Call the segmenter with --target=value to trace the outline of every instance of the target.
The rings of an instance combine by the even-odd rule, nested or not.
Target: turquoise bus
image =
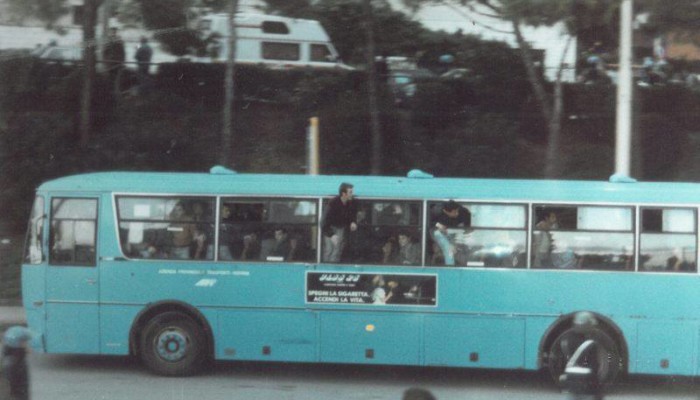
[[[699,185],[687,183],[643,183],[623,178],[605,182],[436,178],[416,170],[403,177],[243,174],[215,166],[209,173],[104,172],[70,176],[46,182],[38,188],[29,225],[22,275],[23,302],[29,327],[36,335],[31,346],[38,352],[137,356],[156,374],[181,376],[198,373],[208,360],[245,360],[543,370],[558,378],[566,362],[560,341],[572,328],[572,314],[583,309],[597,315],[599,334],[607,338],[605,376],[611,382],[622,373],[698,376],[700,336],[700,277],[697,270]],[[348,230],[338,262],[324,262],[322,256],[328,233],[324,231],[324,215],[342,182],[354,184],[356,230]],[[435,241],[434,222],[452,200],[471,216],[466,225],[449,228],[451,264]]]

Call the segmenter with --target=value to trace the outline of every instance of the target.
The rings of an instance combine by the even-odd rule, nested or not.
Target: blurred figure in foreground
[[[27,328],[19,326],[13,326],[6,330],[3,338],[2,359],[0,373],[0,398],[11,400],[29,400],[29,374],[26,359],[26,346],[31,337],[31,333]]]
[[[410,388],[405,391],[403,395],[402,400],[436,400],[436,399],[431,392],[425,389],[421,388]]]
[[[603,384],[600,374],[600,362],[598,358],[600,344],[596,338],[598,321],[592,313],[584,311],[575,314],[573,321],[574,334],[562,341],[562,345],[574,351],[566,365],[564,373],[559,379],[568,393],[568,399],[575,400],[603,400]]]

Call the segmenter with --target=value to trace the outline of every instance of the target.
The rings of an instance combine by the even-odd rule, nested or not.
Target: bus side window
[[[51,241],[50,264],[55,265],[77,265],[94,266],[96,262],[96,250],[97,200],[81,198],[54,198],[52,202],[51,223]]]
[[[617,206],[557,206],[539,205],[534,208],[533,213],[532,264],[533,268],[584,269],[595,270],[626,270],[630,271],[634,269],[634,235],[633,208]]]
[[[214,222],[213,218],[214,198],[166,197],[125,197],[119,196],[117,200],[120,241],[124,255],[130,258],[186,260],[193,259],[213,259]]]
[[[640,254],[639,258],[640,270],[645,271],[680,272],[695,272],[697,268],[696,253],[697,234],[696,229],[697,223],[696,213],[694,209],[672,208],[641,208],[641,215]]]
[[[486,204],[470,204],[466,206],[471,214],[471,231],[466,234],[463,240],[468,250],[466,262],[466,266],[483,267],[521,268],[525,267],[527,259],[526,254],[527,239],[526,224],[526,205]]]
[[[219,237],[219,257],[220,261],[241,260],[276,262],[310,262],[316,260],[317,226],[317,204],[316,200],[294,199],[223,199],[222,204]]]
[[[354,232],[349,232],[341,256],[340,262],[346,263],[369,264],[407,265],[421,265],[422,255],[420,240],[421,236],[420,226],[422,209],[420,202],[387,200],[362,200],[359,204],[357,219],[358,230]]]

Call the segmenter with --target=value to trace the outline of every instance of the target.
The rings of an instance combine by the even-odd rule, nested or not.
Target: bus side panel
[[[380,364],[411,365],[420,365],[420,352],[423,317],[419,314],[396,314],[363,312],[357,313],[349,311],[339,312],[329,311],[320,313],[320,357],[323,362]]]
[[[525,319],[520,318],[438,316],[430,316],[425,319],[425,361],[426,365],[459,366],[482,368],[524,368]]]
[[[697,360],[697,354],[698,325],[694,323],[685,323],[675,322],[663,323],[656,321],[654,322],[642,322],[638,324],[637,342],[636,373],[667,375],[691,375],[696,372]]]
[[[548,330],[557,319],[553,317],[528,317],[526,323],[525,350],[525,356],[524,365],[526,369],[534,370],[538,368],[540,345],[544,337]]]
[[[316,313],[308,311],[221,310],[218,314],[216,349],[216,359],[223,359],[286,361],[294,361],[309,362],[317,360],[316,331]]]
[[[55,353],[86,354],[99,354],[99,343],[98,308],[97,304],[90,303],[48,302],[46,306],[47,317],[46,322],[46,348],[48,352]]]
[[[102,337],[100,354],[117,355],[126,355],[129,351],[129,333],[135,318],[142,309],[140,306],[118,305],[107,305],[103,304],[101,307],[100,330]]]
[[[23,298],[26,320],[29,328],[34,334],[31,344],[33,350],[39,352],[45,352],[45,311],[45,273],[46,267],[43,265],[23,265],[21,274]]]

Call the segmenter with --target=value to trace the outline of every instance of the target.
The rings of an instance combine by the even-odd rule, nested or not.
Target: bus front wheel
[[[624,362],[618,342],[611,337],[607,332],[601,329],[597,329],[590,335],[595,338],[598,345],[597,357],[598,361],[600,382],[605,386],[610,386],[614,384],[620,374],[624,369]],[[547,367],[551,378],[557,385],[561,385],[560,377],[564,372],[568,359],[575,349],[571,349],[567,348],[567,338],[571,338],[578,335],[574,329],[570,328],[561,333],[552,343],[549,348]]]
[[[199,370],[206,358],[205,336],[202,330],[191,318],[179,313],[171,312],[156,316],[147,323],[141,337],[141,352],[142,360],[147,367],[156,374],[168,376],[185,376],[194,374]]]

